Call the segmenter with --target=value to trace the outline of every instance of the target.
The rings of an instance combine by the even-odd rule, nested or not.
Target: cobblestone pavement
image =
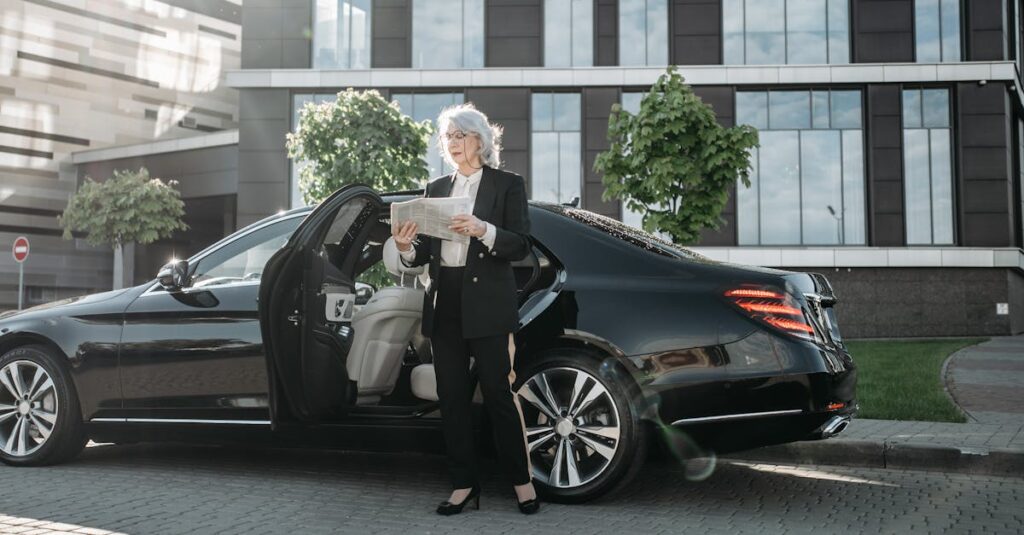
[[[950,393],[972,420],[983,424],[1024,426],[1024,335],[993,338],[986,342],[960,350],[951,359],[947,367],[946,380]]]
[[[953,423],[860,419],[854,418],[846,431],[830,441],[871,441],[892,444],[926,444],[936,446],[944,446],[989,449],[995,448],[1019,450],[1024,451],[1024,425],[1011,423],[991,424],[969,423]]]
[[[1024,479],[856,468],[796,466],[724,462],[705,481],[687,481],[680,467],[667,459],[648,462],[633,484],[617,496],[581,506],[545,504],[539,515],[523,516],[515,508],[510,483],[496,476],[484,481],[481,510],[440,518],[432,509],[447,493],[442,457],[413,454],[407,455],[272,449],[237,449],[201,446],[146,445],[90,447],[73,463],[47,468],[0,468],[0,533],[246,533],[615,533],[774,533],[778,532],[831,533],[981,532],[1020,533],[1024,524]],[[484,464],[486,474],[494,474],[493,462]]]

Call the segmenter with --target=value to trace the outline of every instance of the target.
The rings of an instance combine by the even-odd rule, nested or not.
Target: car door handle
[[[295,325],[299,325],[301,317],[299,314],[295,314],[291,315],[288,315],[286,319],[291,322]]]

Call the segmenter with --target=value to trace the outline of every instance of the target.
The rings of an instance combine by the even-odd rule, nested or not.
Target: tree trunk
[[[120,243],[114,245],[113,276],[112,289],[116,290],[123,288],[123,274],[124,270],[123,261],[123,249]]]
[[[113,289],[120,289],[134,285],[134,242],[127,244],[115,244],[114,248],[113,283]]]

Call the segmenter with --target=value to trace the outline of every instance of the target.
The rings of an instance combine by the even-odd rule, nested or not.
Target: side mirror
[[[188,272],[188,264],[187,260],[177,260],[164,265],[160,270],[157,277],[159,284],[166,290],[171,291],[180,289],[187,286]]]

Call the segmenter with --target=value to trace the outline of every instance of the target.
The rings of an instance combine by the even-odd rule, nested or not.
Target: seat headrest
[[[388,272],[397,277],[401,277],[403,274],[408,275],[420,275],[425,271],[426,265],[410,268],[401,263],[400,254],[394,241],[393,235],[384,242],[382,251],[383,261]]]

